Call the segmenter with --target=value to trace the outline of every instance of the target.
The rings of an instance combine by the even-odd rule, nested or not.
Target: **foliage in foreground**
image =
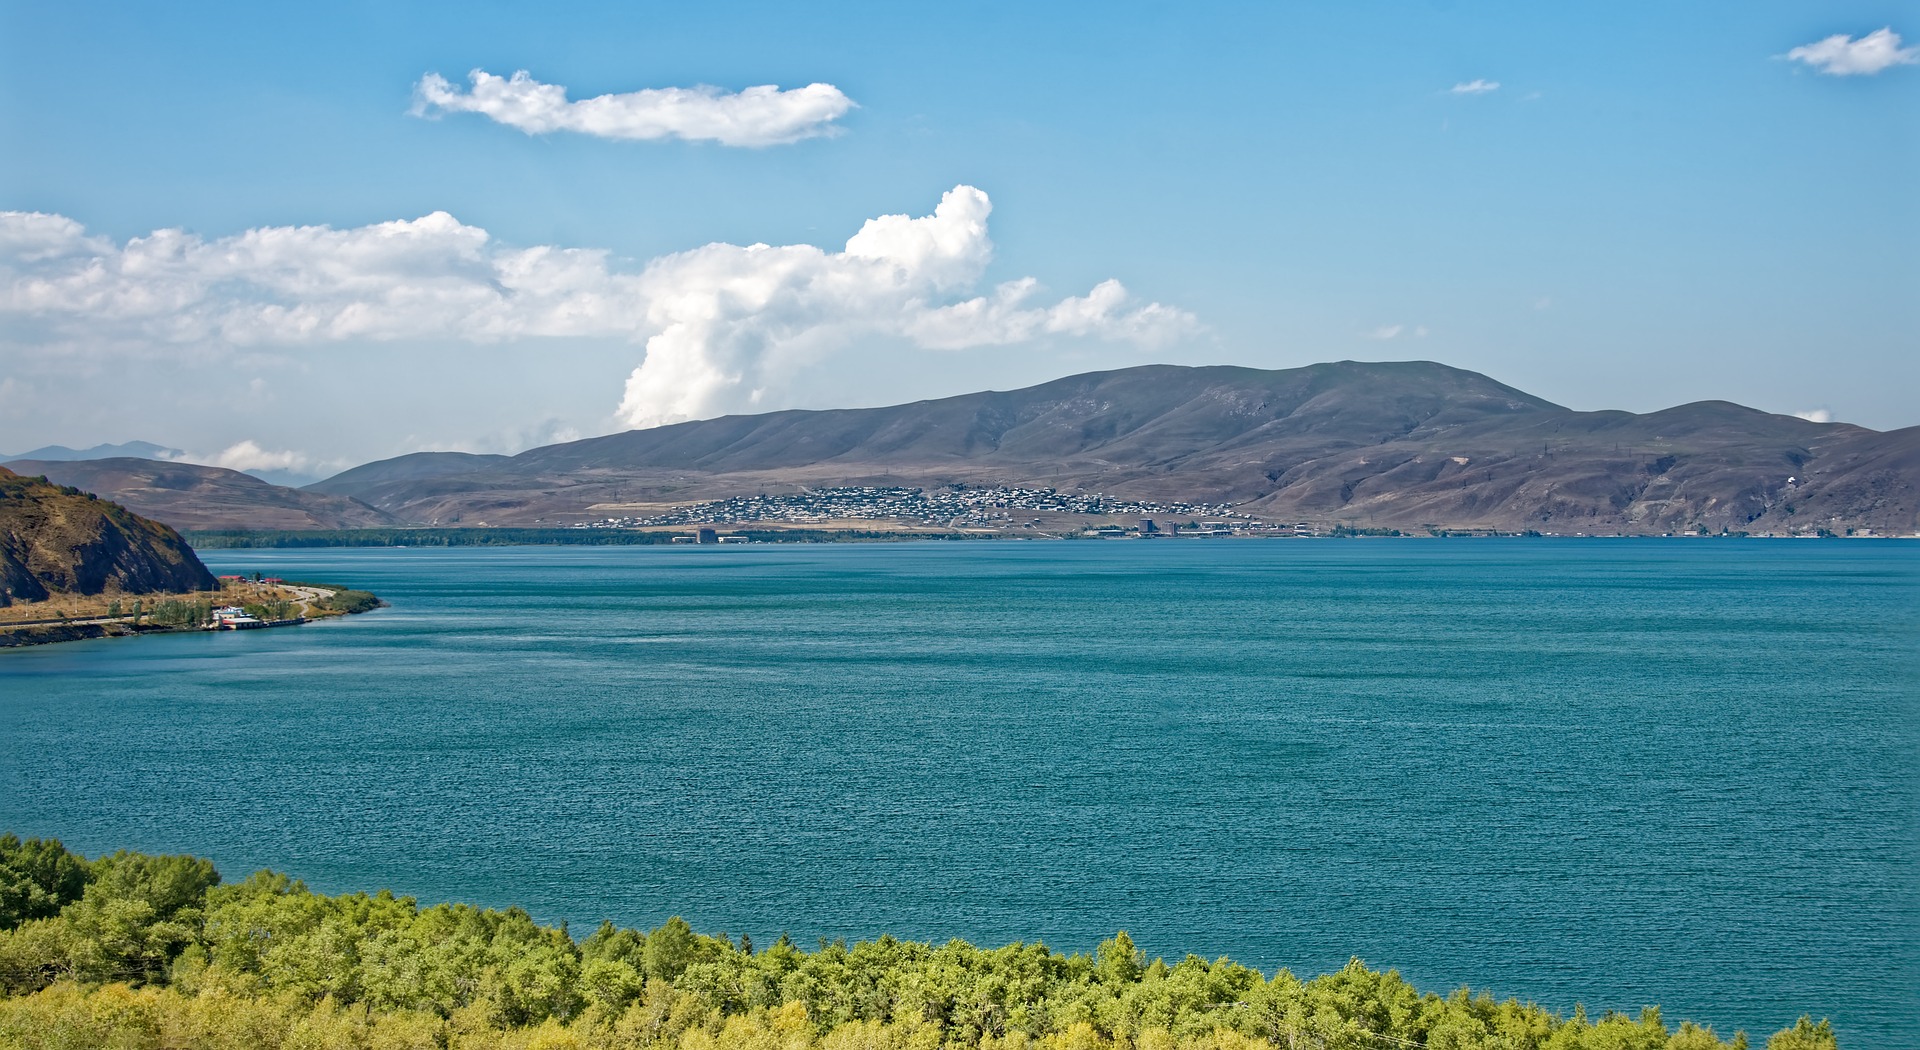
[[[1060,955],[1038,944],[982,949],[958,941],[939,946],[886,939],[803,951],[785,938],[757,953],[750,943],[696,934],[678,918],[648,933],[604,925],[581,942],[514,909],[495,911],[374,894],[319,895],[271,871],[226,885],[206,860],[119,853],[88,862],[52,842],[6,836],[0,849],[0,1048],[628,1047],[673,1050],[1364,1050],[1407,1047],[1569,1050],[1703,1050],[1747,1044],[1689,1024],[1670,1030],[1656,1009],[1589,1020],[1462,989],[1446,997],[1418,992],[1395,973],[1371,971],[1358,962],[1305,982],[1284,970],[1270,977],[1227,960],[1146,961],[1123,932],[1090,955]],[[1768,1050],[1831,1050],[1835,1045],[1828,1023],[1804,1020],[1767,1041]]]

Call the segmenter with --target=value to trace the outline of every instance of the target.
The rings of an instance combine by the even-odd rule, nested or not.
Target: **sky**
[[[1331,360],[1434,360],[1473,370],[1572,408],[1646,411],[1708,398],[1890,430],[1920,422],[1920,3],[945,4],[51,4],[0,2],[0,452],[142,439],[186,450],[199,461],[314,476],[422,448],[511,453],[541,443],[735,412],[889,404],[1154,362],[1284,368]]]

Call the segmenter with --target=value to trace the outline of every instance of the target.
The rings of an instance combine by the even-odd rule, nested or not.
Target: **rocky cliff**
[[[117,504],[35,477],[24,477],[0,466],[0,605],[45,599],[60,592],[77,594],[181,592],[214,589],[216,580],[173,528],[132,513]]]

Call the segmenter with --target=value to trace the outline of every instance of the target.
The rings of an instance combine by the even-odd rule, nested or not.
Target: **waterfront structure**
[[[252,629],[266,626],[265,622],[247,613],[243,608],[236,606],[227,606],[214,609],[211,614],[214,628],[226,630]]]

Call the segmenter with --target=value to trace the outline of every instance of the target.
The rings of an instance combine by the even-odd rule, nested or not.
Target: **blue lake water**
[[[1317,974],[1358,955],[1435,990],[1468,984],[1568,1011],[1664,1007],[1666,1015],[1764,1035],[1804,1012],[1832,1017],[1849,1048],[1913,1046],[1920,1008],[1920,546],[1893,542],[1452,540],[997,543],[690,548],[530,548],[207,552],[211,567],[363,585],[394,608],[300,629],[99,641],[0,653],[0,828],[59,838],[89,855],[120,848],[210,855],[230,878],[269,865],[327,891],[388,887],[426,899],[526,905],[541,920],[650,926],[679,913],[700,929],[767,936],[1033,941],[1081,951],[1123,927],[1151,954],[1216,956]]]

